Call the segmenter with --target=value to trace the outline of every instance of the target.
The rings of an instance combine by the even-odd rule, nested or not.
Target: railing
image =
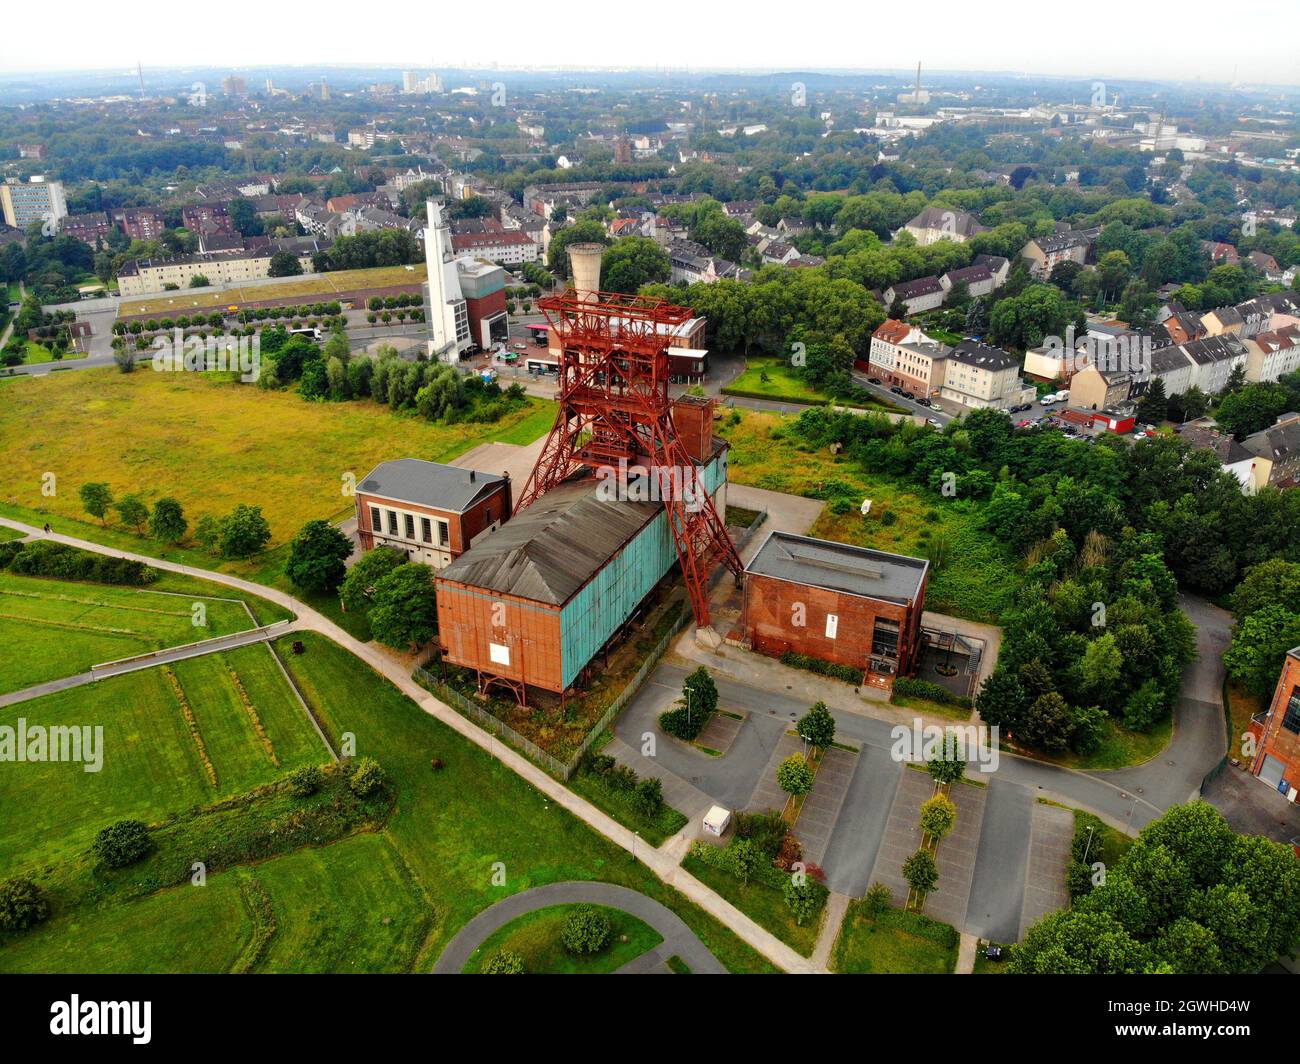
[[[683,599],[678,617],[657,644],[647,655],[634,675],[589,730],[570,761],[562,761],[513,729],[483,707],[446,684],[436,675],[423,666],[417,666],[413,671],[413,678],[433,694],[529,758],[550,774],[566,781],[572,777],[583,757],[599,737],[612,723],[638,692],[672,642],[691,619],[690,609]],[[768,516],[763,510],[735,541],[738,549],[749,541]],[[711,583],[717,581],[727,569],[720,565],[711,578]]]

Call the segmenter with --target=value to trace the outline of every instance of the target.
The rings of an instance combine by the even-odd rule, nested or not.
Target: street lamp
[[[1082,863],[1086,866],[1087,862],[1086,860],[1094,832],[1094,827],[1090,825],[1088,827],[1088,838],[1085,846],[1085,850],[1082,859]]]

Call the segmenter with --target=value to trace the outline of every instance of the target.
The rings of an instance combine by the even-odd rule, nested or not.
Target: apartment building
[[[132,260],[124,264],[118,276],[119,293],[125,297],[148,295],[174,288],[186,289],[194,277],[203,276],[212,285],[229,285],[268,277],[271,257],[277,250],[272,244],[255,250],[243,249],[188,255],[156,260]],[[313,268],[311,252],[305,251],[297,256],[304,272],[310,272]]]
[[[1100,229],[1093,228],[1084,230],[1069,230],[1031,239],[1021,251],[1021,258],[1025,261],[1031,275],[1037,278],[1048,277],[1055,266],[1067,260],[1084,266],[1090,256]]]
[[[63,234],[75,237],[97,250],[106,239],[112,227],[108,214],[102,211],[67,216],[61,221],[60,230]]]
[[[503,265],[517,265],[527,262],[536,262],[539,256],[538,242],[521,230],[503,230],[494,232],[465,233],[461,234],[453,233],[451,237],[453,249],[456,255],[469,254]]]
[[[1246,437],[1242,442],[1242,447],[1257,457],[1256,482],[1258,486],[1269,486],[1281,488],[1300,486],[1300,413],[1289,412],[1279,417],[1272,426]]]
[[[63,184],[59,181],[50,181],[41,176],[34,176],[24,183],[15,178],[6,179],[0,186],[0,212],[6,225],[22,230],[34,222],[51,223],[51,234],[60,220],[68,215]]]
[[[883,292],[886,309],[892,308],[897,300],[904,304],[906,314],[911,315],[942,306],[947,292],[937,276],[929,276],[892,285]]]
[[[1243,341],[1246,352],[1245,372],[1247,380],[1253,383],[1277,381],[1281,376],[1300,369],[1300,326],[1287,325],[1275,330],[1261,332]]]
[[[117,209],[112,212],[112,220],[130,240],[148,241],[158,239],[166,228],[164,213],[161,209],[149,207]]]
[[[949,240],[962,244],[978,233],[987,231],[987,227],[980,224],[971,213],[950,208],[933,206],[926,208],[903,226],[902,230],[912,235],[919,246],[927,246],[940,240]]]
[[[965,339],[948,353],[946,372],[939,393],[941,397],[971,408],[997,407],[1004,408],[1031,399],[1033,390],[1025,386],[1019,376],[1020,360],[999,348]]]

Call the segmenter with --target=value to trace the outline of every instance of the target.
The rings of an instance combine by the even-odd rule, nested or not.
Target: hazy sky
[[[1300,84],[1300,50],[1295,41],[1296,0],[1186,0],[1173,6],[1144,0],[987,0],[927,0],[923,3],[850,3],[845,0],[726,0],[663,0],[634,4],[590,0],[462,2],[455,0],[393,0],[370,9],[342,3],[290,4],[228,0],[216,5],[137,0],[115,5],[64,0],[52,26],[48,4],[11,4],[0,40],[0,71],[134,68],[137,58],[147,67],[301,65],[361,62],[440,68],[459,66],[607,66],[794,69],[823,68],[905,69],[920,60],[930,69],[1023,71],[1028,73],[1231,82]]]

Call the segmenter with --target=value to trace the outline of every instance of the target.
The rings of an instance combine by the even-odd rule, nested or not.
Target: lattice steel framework
[[[613,293],[580,294],[572,290],[539,300],[538,305],[556,333],[560,345],[559,414],[516,504],[516,513],[584,467],[611,470],[624,477],[629,468],[644,467],[655,480],[665,505],[697,625],[709,625],[708,577],[719,561],[738,576],[743,571],[739,556],[673,424],[669,388],[669,347],[676,332],[693,318],[691,310],[653,298]]]

